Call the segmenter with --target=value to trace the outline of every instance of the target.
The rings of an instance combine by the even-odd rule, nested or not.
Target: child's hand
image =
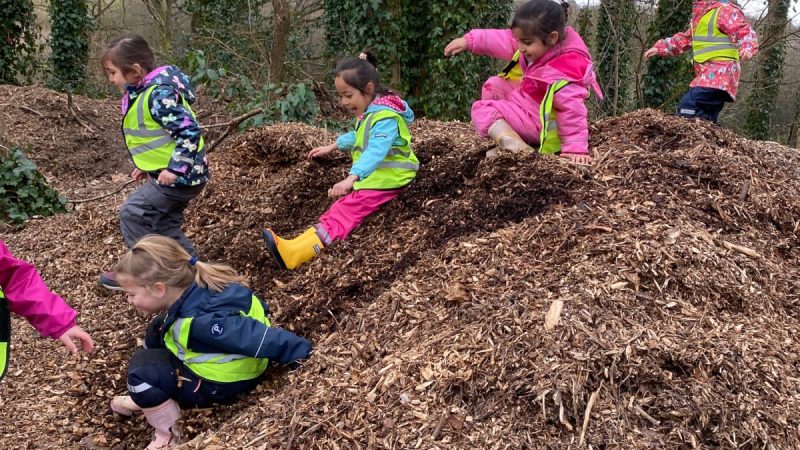
[[[589,165],[591,161],[591,157],[586,154],[581,154],[564,153],[560,154],[560,158],[569,159],[573,164],[580,165]]]
[[[162,170],[159,175],[158,180],[158,184],[168,186],[173,184],[178,180],[178,176],[171,172],[167,170]]]
[[[648,60],[653,57],[658,55],[658,50],[655,48],[649,48],[644,54],[645,61],[646,60]]]
[[[333,198],[340,197],[346,195],[351,191],[354,184],[358,180],[358,176],[354,175],[349,175],[346,179],[336,184],[329,190],[328,195]]]
[[[462,37],[453,40],[445,47],[444,52],[444,56],[447,57],[453,56],[468,50],[468,44],[466,39]]]
[[[93,350],[94,344],[92,339],[83,329],[78,326],[74,326],[65,332],[57,339],[73,354],[77,353],[78,349],[72,339],[78,339],[81,343],[81,349],[89,354]]]
[[[314,148],[309,152],[308,157],[310,159],[328,154],[337,148],[336,143],[328,145]]]
[[[133,169],[132,173],[131,174],[131,178],[136,181],[142,180],[147,178],[148,174],[138,169]]]

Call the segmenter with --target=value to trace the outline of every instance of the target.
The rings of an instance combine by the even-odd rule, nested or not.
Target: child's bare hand
[[[328,154],[337,148],[336,143],[333,144],[314,148],[309,152],[308,157],[310,159]]]
[[[354,184],[358,179],[358,177],[354,175],[350,175],[345,179],[336,184],[329,190],[328,195],[333,198],[340,197],[346,195],[351,191]]]
[[[133,169],[132,173],[131,174],[131,178],[136,181],[142,180],[147,178],[147,173],[144,172],[138,169]]]
[[[658,50],[655,48],[649,48],[644,54],[645,61],[646,60],[648,60],[653,57],[658,55]]]
[[[168,186],[173,184],[178,180],[178,176],[173,173],[166,170],[162,170],[159,175],[158,180],[158,184]]]
[[[586,154],[577,154],[565,153],[567,154],[562,153],[559,157],[570,160],[573,164],[580,165],[589,165],[591,161],[591,157]]]
[[[447,57],[453,56],[468,50],[468,44],[466,39],[462,37],[453,40],[445,47],[444,52],[444,56]]]
[[[65,332],[57,339],[73,354],[77,353],[78,349],[72,339],[75,339],[81,342],[81,349],[85,352],[91,352],[94,346],[93,340],[83,329],[78,326],[74,326]]]

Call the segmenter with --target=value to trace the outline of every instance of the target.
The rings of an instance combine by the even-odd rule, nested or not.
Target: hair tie
[[[362,60],[368,60],[368,55],[366,53],[362,52],[361,52],[358,57]]]
[[[193,255],[192,255],[188,261],[190,266],[194,266],[197,262],[198,260],[197,256]]]

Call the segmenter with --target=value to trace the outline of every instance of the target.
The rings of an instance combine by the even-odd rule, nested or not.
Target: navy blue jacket
[[[172,324],[179,318],[193,318],[189,336],[188,347],[195,352],[237,354],[260,358],[268,358],[273,361],[289,364],[308,357],[312,349],[312,345],[310,341],[291,332],[276,327],[268,327],[254,319],[246,316],[251,306],[252,291],[240,284],[232,283],[220,293],[192,284],[178,300],[169,307],[164,323],[159,329],[160,341],[163,345],[164,335]],[[266,314],[269,310],[267,303],[262,302]]]

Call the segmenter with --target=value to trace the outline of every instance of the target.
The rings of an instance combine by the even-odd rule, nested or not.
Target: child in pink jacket
[[[590,160],[588,145],[588,111],[584,102],[588,98],[590,87],[602,99],[602,94],[596,80],[589,51],[584,42],[574,29],[566,27],[569,5],[567,1],[559,3],[551,0],[531,0],[521,6],[515,13],[510,29],[475,29],[449,43],[445,49],[445,57],[468,51],[475,54],[490,56],[512,62],[501,74],[490,78],[483,86],[482,99],[472,104],[472,123],[479,135],[492,138],[501,149],[514,151],[533,150],[528,144],[540,146],[541,153],[556,153],[578,164],[587,164]],[[555,141],[555,145],[545,145],[545,141]],[[548,124],[543,133],[543,121]]]
[[[26,318],[40,334],[60,340],[72,354],[79,351],[71,339],[78,339],[82,344],[82,349],[88,353],[93,349],[93,342],[90,336],[75,323],[77,313],[65,303],[62,298],[48,290],[33,265],[14,257],[2,240],[0,240],[0,380],[5,375],[8,365],[10,329],[9,310]]]
[[[716,122],[725,103],[735,101],[741,70],[739,61],[752,59],[758,52],[757,34],[751,27],[745,15],[738,6],[727,1],[705,0],[695,0],[693,6],[689,29],[658,41],[643,55],[647,59],[656,56],[677,56],[689,50],[693,51],[695,78],[691,83],[689,91],[684,95],[678,106],[678,115],[685,117],[695,117]]]

